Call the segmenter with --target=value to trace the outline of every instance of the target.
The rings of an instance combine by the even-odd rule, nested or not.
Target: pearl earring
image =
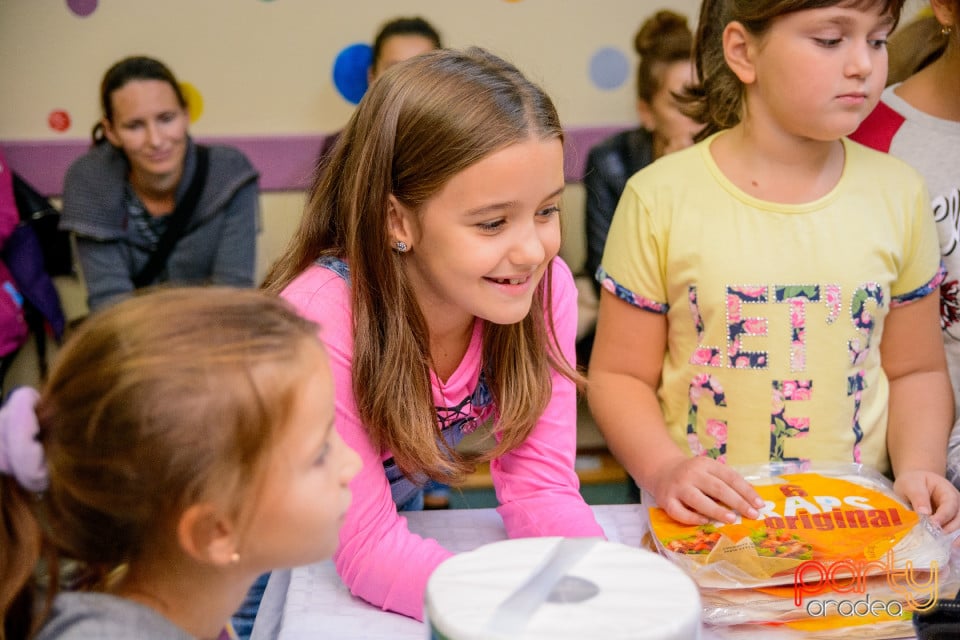
[[[238,564],[240,560],[240,556],[239,553],[235,552],[230,556],[230,560],[231,564]]]
[[[408,249],[408,248],[407,244],[403,241],[397,241],[395,244],[396,250],[401,253],[405,253]]]

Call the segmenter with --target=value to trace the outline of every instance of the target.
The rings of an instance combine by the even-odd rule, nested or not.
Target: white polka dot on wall
[[[73,14],[79,17],[86,17],[95,12],[98,7],[99,0],[66,0],[67,7]]]
[[[61,109],[57,109],[50,112],[48,115],[47,121],[50,128],[55,131],[62,133],[70,129],[71,123],[71,119],[67,111]]]
[[[592,82],[595,86],[603,90],[612,90],[621,87],[628,79],[630,64],[626,55],[618,49],[611,47],[605,47],[597,50],[590,59],[589,66],[589,75]]]
[[[181,81],[179,84],[182,92],[187,103],[190,122],[194,123],[201,117],[204,109],[204,102],[201,94],[195,86],[188,82]]]

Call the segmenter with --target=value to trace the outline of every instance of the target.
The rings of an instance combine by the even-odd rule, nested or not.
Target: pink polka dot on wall
[[[47,119],[49,127],[55,131],[63,133],[71,127],[71,119],[68,112],[64,110],[58,109],[50,112]]]
[[[66,0],[66,4],[71,12],[80,17],[86,17],[92,14],[97,9],[99,0]]]

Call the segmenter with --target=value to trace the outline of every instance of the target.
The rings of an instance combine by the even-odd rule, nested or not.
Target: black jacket
[[[600,265],[607,236],[616,206],[627,181],[632,175],[653,161],[652,135],[644,129],[635,129],[619,133],[603,141],[591,149],[588,156],[583,182],[585,188],[587,253],[584,270],[593,280],[594,286],[599,295],[599,284],[594,277],[597,269]]]

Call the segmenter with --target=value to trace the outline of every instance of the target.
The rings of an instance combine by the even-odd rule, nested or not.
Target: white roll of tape
[[[425,615],[432,637],[438,640],[557,640],[590,638],[646,640],[695,640],[700,637],[700,598],[694,582],[681,570],[667,560],[651,552],[597,539],[567,539],[552,537],[500,541],[452,557],[439,566],[428,582]]]

